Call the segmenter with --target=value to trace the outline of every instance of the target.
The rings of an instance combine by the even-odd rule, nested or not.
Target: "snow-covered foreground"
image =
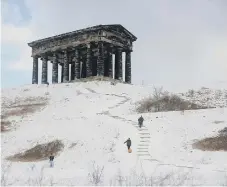
[[[145,185],[227,185],[227,152],[222,151],[216,152],[205,152],[191,148],[194,140],[216,135],[219,130],[227,126],[227,108],[220,108],[203,110],[179,112],[166,112],[143,114],[145,120],[143,129],[137,128],[137,119],[139,115],[134,112],[135,102],[149,95],[148,91],[144,87],[122,84],[112,85],[108,82],[101,82],[96,81],[84,83],[71,83],[46,86],[42,85],[26,86],[16,89],[3,90],[2,102],[7,103],[7,99],[14,100],[18,97],[43,96],[51,99],[49,103],[42,111],[33,114],[23,119],[19,117],[14,119],[16,124],[16,129],[1,134],[2,142],[2,166],[7,164],[6,157],[24,151],[33,147],[37,144],[47,143],[55,139],[62,140],[65,146],[63,152],[55,158],[55,167],[50,169],[48,160],[37,162],[13,162],[9,171],[2,170],[6,175],[5,183],[13,185],[36,185],[40,183],[48,185],[94,185],[91,175],[97,172],[97,168],[104,167],[100,183],[96,181],[100,185],[135,185],[143,183]],[[128,153],[124,141],[130,137],[132,141],[132,154]],[[141,182],[136,179],[143,172],[147,178]],[[217,120],[224,123],[215,124]],[[95,163],[95,170],[92,163]],[[124,178],[119,179],[119,175]]]

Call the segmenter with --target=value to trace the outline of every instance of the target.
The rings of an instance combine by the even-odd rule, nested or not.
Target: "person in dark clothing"
[[[142,116],[141,114],[141,116],[138,120],[139,126],[141,128],[143,124],[144,118]]]
[[[54,157],[52,153],[51,152],[51,156],[49,158],[50,163],[50,167],[53,167],[54,165],[54,161],[53,163]]]
[[[128,150],[129,150],[131,146],[131,141],[129,137],[124,143],[124,144],[127,143]]]

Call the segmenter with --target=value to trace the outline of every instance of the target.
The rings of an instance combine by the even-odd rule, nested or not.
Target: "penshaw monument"
[[[131,61],[132,43],[138,39],[135,36],[122,26],[122,25],[117,24],[112,25],[99,25],[79,30],[42,39],[27,43],[32,49],[33,66],[32,77],[32,84],[38,84],[38,63],[40,58],[42,62],[41,84],[46,84],[48,81],[48,61],[52,62],[52,84],[58,83],[58,79],[60,79],[62,83],[70,81],[93,76],[103,76],[112,78],[123,81],[123,68],[124,70],[124,79],[126,83],[131,83]],[[122,59],[122,53],[125,53],[125,59]]]

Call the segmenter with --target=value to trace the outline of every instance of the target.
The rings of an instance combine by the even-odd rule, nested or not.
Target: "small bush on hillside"
[[[193,148],[199,149],[205,151],[227,151],[227,127],[225,127],[225,128],[219,131],[219,135],[215,137],[211,137],[200,140],[194,143],[193,144]]]
[[[14,161],[28,162],[32,162],[37,161],[44,160],[48,159],[51,153],[52,153],[55,155],[56,155],[60,152],[61,152],[64,147],[64,145],[60,140],[56,140],[45,144],[39,144],[32,148],[24,152],[16,154],[7,158],[7,160]]]
[[[166,92],[162,92],[162,89],[155,89],[153,96],[151,96],[140,101],[137,106],[136,111],[141,113],[144,112],[151,112],[170,111],[180,111],[189,110],[200,109],[204,109],[205,107],[197,105],[197,104],[189,102],[174,94],[170,94]]]

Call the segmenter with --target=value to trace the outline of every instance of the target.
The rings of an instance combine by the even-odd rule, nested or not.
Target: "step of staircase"
[[[138,144],[138,146],[149,146],[149,144]]]
[[[148,129],[147,128],[143,129],[137,128],[138,131],[148,131]]]
[[[139,147],[136,149],[148,149],[148,147]]]
[[[149,156],[150,158],[150,154],[143,154],[141,153],[136,155],[141,156]]]
[[[139,137],[142,138],[146,138],[150,139],[150,137]]]
[[[150,143],[152,141],[148,140],[140,140],[140,143],[145,142]]]

